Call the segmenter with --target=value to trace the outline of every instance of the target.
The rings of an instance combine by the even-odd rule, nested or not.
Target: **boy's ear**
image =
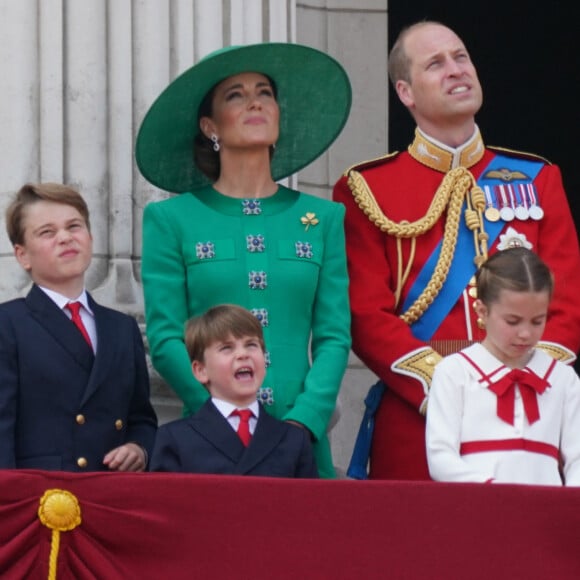
[[[191,365],[192,371],[194,376],[200,383],[204,385],[210,381],[208,379],[205,365],[201,362],[197,360],[194,360]]]
[[[24,270],[29,271],[30,269],[30,265],[27,254],[26,249],[23,245],[17,244],[14,247],[14,254],[17,260],[21,266]]]

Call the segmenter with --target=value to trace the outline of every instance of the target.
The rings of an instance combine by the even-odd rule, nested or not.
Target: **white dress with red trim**
[[[562,472],[565,485],[580,486],[580,379],[572,367],[557,361],[540,349],[535,349],[526,369],[512,371],[491,354],[485,347],[478,343],[445,358],[437,366],[433,376],[427,420],[426,439],[428,466],[432,478],[438,481],[513,483],[544,485],[562,485]]]

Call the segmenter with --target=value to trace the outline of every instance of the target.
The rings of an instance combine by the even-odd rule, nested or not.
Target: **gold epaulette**
[[[566,364],[570,364],[574,362],[576,358],[575,354],[570,350],[566,348],[559,344],[551,342],[545,341],[540,341],[535,347],[542,350],[555,359]]]
[[[496,146],[487,146],[487,148],[496,152],[521,158],[536,161],[540,161],[545,163],[552,166],[552,162],[545,158],[539,155],[533,153],[510,149],[502,147]]]
[[[424,347],[408,353],[394,362],[391,366],[391,370],[397,373],[406,375],[416,379],[423,385],[425,394],[427,394],[431,386],[431,382],[435,366],[442,360],[442,356],[431,348]]]
[[[351,166],[345,171],[343,175],[346,176],[353,170],[360,171],[374,167],[382,164],[386,161],[390,160],[399,154],[399,150],[391,153],[369,160],[360,162],[356,164]]]

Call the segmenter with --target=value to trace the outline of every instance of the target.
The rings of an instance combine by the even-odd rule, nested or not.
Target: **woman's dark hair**
[[[224,81],[219,81],[210,89],[201,102],[198,109],[197,120],[197,132],[194,139],[194,148],[193,153],[194,161],[199,170],[214,183],[219,177],[221,169],[219,152],[214,151],[213,147],[214,143],[207,137],[203,133],[199,127],[199,124],[202,117],[213,117],[213,100],[217,86]],[[272,87],[274,97],[277,101],[277,88],[275,82],[269,76],[265,75]],[[270,160],[274,153],[274,147],[270,146]]]
[[[494,254],[485,261],[476,274],[477,292],[478,298],[488,307],[498,300],[501,290],[505,289],[517,292],[538,292],[547,291],[552,296],[554,283],[552,273],[546,264],[532,251],[523,247],[515,247],[500,251]]]

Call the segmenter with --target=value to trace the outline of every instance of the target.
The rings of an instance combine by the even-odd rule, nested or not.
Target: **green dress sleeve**
[[[184,414],[188,415],[196,411],[209,396],[207,390],[193,377],[191,365],[184,341],[184,326],[189,317],[187,300],[185,268],[181,248],[180,233],[175,228],[175,222],[166,212],[163,203],[151,203],[144,208],[143,223],[142,275],[145,303],[146,331],[153,366],[184,403]]]
[[[344,206],[332,203],[332,214],[329,225],[325,232],[324,255],[312,310],[311,347],[312,365],[305,378],[303,391],[298,396],[293,407],[284,418],[294,420],[306,425],[317,440],[324,436],[334,409],[343,376],[347,366],[351,343],[350,334],[350,314],[348,294],[348,280],[343,223],[345,211]]]

